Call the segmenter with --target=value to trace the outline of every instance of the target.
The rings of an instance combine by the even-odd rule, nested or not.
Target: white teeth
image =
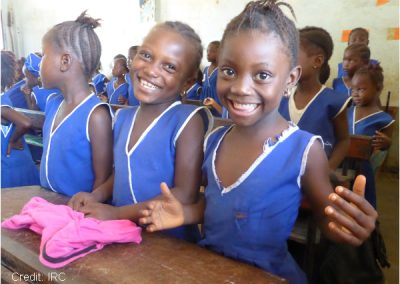
[[[254,110],[257,106],[257,104],[241,104],[234,102],[233,101],[233,105],[235,109],[245,111],[249,111],[249,112]]]
[[[140,81],[141,86],[143,86],[145,88],[153,90],[160,88],[154,85],[149,82],[146,81],[142,79]]]

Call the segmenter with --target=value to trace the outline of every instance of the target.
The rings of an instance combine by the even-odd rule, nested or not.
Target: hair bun
[[[92,29],[96,28],[96,27],[100,26],[100,22],[98,22],[102,19],[95,19],[86,15],[87,9],[80,14],[80,16],[74,21],[88,27]]]

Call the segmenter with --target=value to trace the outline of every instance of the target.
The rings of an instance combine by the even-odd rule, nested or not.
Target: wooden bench
[[[43,280],[37,282],[50,283],[202,283],[289,283],[284,279],[273,275],[253,266],[227,258],[193,244],[156,233],[143,232],[142,236],[143,240],[141,244],[113,244],[77,260],[60,269],[51,269],[42,265],[38,259],[40,236],[27,229],[19,230],[2,229],[1,257],[2,263],[2,280],[6,283],[15,283],[13,279],[8,279],[14,274],[14,279],[19,275],[36,277],[40,276]],[[39,196],[55,204],[65,204],[69,198],[62,195],[33,186],[7,189],[2,189],[2,220],[19,213],[24,204],[34,196]]]

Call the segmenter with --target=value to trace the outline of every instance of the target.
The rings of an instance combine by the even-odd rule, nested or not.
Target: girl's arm
[[[15,124],[15,130],[10,138],[9,143],[7,150],[7,156],[10,155],[12,148],[18,149],[22,149],[22,144],[19,143],[21,137],[31,128],[32,124],[31,120],[27,117],[19,113],[13,109],[9,107],[1,107],[1,117]]]
[[[176,152],[174,186],[171,191],[178,201],[183,204],[192,204],[196,202],[198,198],[198,193],[200,188],[201,176],[201,167],[203,156],[202,146],[205,132],[202,119],[199,114],[195,114],[190,120],[182,132],[176,143]],[[91,216],[100,219],[129,219],[137,222],[139,218],[143,216],[142,212],[148,208],[150,202],[163,199],[163,196],[159,195],[151,200],[130,205],[118,207],[102,204],[90,204],[81,209],[87,216]]]
[[[306,168],[302,180],[303,187],[312,207],[315,216],[321,230],[325,236],[334,241],[348,243],[354,245],[359,245],[366,239],[367,239],[375,227],[375,222],[377,218],[377,213],[373,207],[363,198],[363,194],[365,187],[365,178],[361,176],[357,178],[356,182],[353,188],[353,192],[340,186],[336,188],[334,193],[329,180],[329,169],[325,154],[320,143],[314,143],[311,147],[308,155]],[[361,194],[356,193],[361,192]]]
[[[387,150],[391,145],[392,140],[391,139],[393,131],[393,127],[394,123],[392,123],[392,124],[385,128],[380,131],[376,131],[376,133],[373,137],[372,142],[372,146],[374,149],[375,150]]]
[[[333,150],[329,159],[329,168],[334,171],[341,164],[345,157],[349,146],[349,141],[350,143],[348,128],[347,113],[345,108],[333,121],[336,140]]]
[[[222,112],[222,106],[217,103],[213,98],[209,97],[208,97],[204,99],[203,104],[206,106],[212,106],[221,116]]]
[[[94,189],[105,183],[112,173],[113,155],[113,138],[111,122],[111,116],[109,110],[105,107],[96,107],[90,117],[89,124],[89,136],[91,145],[92,157],[93,171],[94,169],[95,179],[93,187]]]

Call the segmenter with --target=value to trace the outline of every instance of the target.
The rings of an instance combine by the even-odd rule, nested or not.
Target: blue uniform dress
[[[65,195],[71,196],[78,192],[92,192],[95,177],[93,169],[91,144],[89,137],[89,118],[94,109],[102,105],[109,106],[105,103],[102,103],[94,93],[83,101],[66,117],[59,124],[56,129],[53,129],[54,122],[58,111],[63,103],[63,96],[52,96],[48,102],[45,115],[46,115],[43,130],[43,154],[40,169],[40,181],[42,186]]]
[[[339,78],[335,78],[333,81],[332,87],[336,92],[346,94],[349,98],[351,95],[351,88],[346,85],[344,81],[343,77],[337,77]]]
[[[25,86],[26,81],[24,79],[16,83],[9,89],[5,92],[11,101],[13,107],[20,108],[28,109],[28,105],[24,94],[21,90],[21,88],[24,84]]]
[[[125,79],[128,85],[128,105],[131,106],[138,106],[140,103],[134,95],[134,89],[133,84],[129,75],[129,73],[128,72],[125,76]]]
[[[35,165],[28,147],[26,144],[23,138],[22,139],[23,150],[12,149],[9,157],[6,154],[10,139],[15,130],[15,125],[11,123],[7,125],[1,125],[1,188],[15,187],[20,186],[39,185],[39,172]],[[1,102],[1,107],[7,107],[12,108],[12,103],[8,95],[2,94],[0,98]]]
[[[371,136],[375,135],[375,131],[380,131],[383,129],[388,127],[394,123],[393,119],[388,113],[381,111],[372,114],[357,121],[355,120],[357,107],[353,106],[348,109],[348,124],[349,130],[351,135],[362,135]],[[375,180],[374,173],[371,163],[368,161],[362,164],[361,173],[366,176],[367,181],[366,183],[365,196],[366,200],[370,202],[375,208],[377,207],[376,196]]]
[[[266,142],[264,146],[264,151],[253,163],[250,167],[234,184],[224,187],[219,180],[216,170],[215,161],[219,150],[219,146],[232,126],[226,126],[218,128],[209,135],[205,142],[205,159],[203,165],[203,172],[207,178],[208,184],[205,190],[205,197],[206,205],[204,219],[204,238],[199,244],[226,256],[252,264],[270,272],[289,279],[293,283],[306,283],[306,277],[288,251],[287,246],[287,241],[297,217],[302,195],[300,180],[305,170],[308,152],[313,142],[318,138],[307,132],[301,130],[291,123],[289,128],[283,132],[276,143]]]
[[[48,100],[51,95],[55,95],[60,93],[60,90],[56,89],[46,89],[42,87],[36,86],[32,89],[32,96],[33,96],[37,106],[38,106],[39,110],[43,112],[45,111],[46,105]]]
[[[105,75],[101,73],[97,73],[92,79],[93,84],[95,89],[96,94],[98,95],[105,92],[106,90],[106,79],[107,79]]]
[[[324,149],[328,158],[329,158],[336,143],[335,131],[333,121],[339,114],[346,110],[346,108],[351,98],[343,94],[338,93],[331,89],[323,86],[313,99],[312,99],[304,109],[304,111],[299,121],[295,122],[298,126],[301,129],[322,137],[324,144]],[[290,116],[291,110],[295,107],[293,95],[289,97],[283,97],[280,104],[279,109],[280,114],[288,121],[293,121],[293,117]]]
[[[108,100],[110,104],[119,104],[118,99],[119,96],[123,96],[126,99],[128,99],[128,84],[126,83],[119,85],[115,90],[114,85],[116,79],[109,82],[106,87],[107,91]]]
[[[202,94],[202,86],[198,83],[194,83],[186,92],[186,98],[192,100],[201,100]]]
[[[339,78],[345,75],[345,72],[343,70],[343,64],[341,61],[338,65],[338,73],[337,77]],[[378,60],[374,59],[370,59],[369,64],[373,64],[376,65],[380,63]]]
[[[216,86],[218,74],[218,68],[215,68],[210,75],[209,77],[208,74],[208,70],[210,66],[206,66],[203,72],[204,76],[203,77],[203,82],[201,98],[202,102],[205,98],[209,97],[213,98],[219,105],[223,105],[222,104],[217,94]],[[212,111],[213,115],[217,116],[221,116],[217,111],[213,110]]]
[[[208,114],[206,109],[175,102],[154,120],[141,136],[132,149],[128,151],[129,140],[134,126],[137,112],[140,107],[121,109],[117,111],[114,127],[114,158],[115,172],[112,204],[116,206],[122,206],[145,201],[160,195],[160,183],[165,182],[170,188],[174,186],[175,166],[175,159],[176,151],[175,144],[181,133],[193,115],[198,112],[202,115]],[[178,228],[172,230],[168,230],[168,234],[179,238],[194,242],[199,239],[199,232],[196,225],[191,225]],[[206,126],[208,127],[208,117],[203,116]]]

